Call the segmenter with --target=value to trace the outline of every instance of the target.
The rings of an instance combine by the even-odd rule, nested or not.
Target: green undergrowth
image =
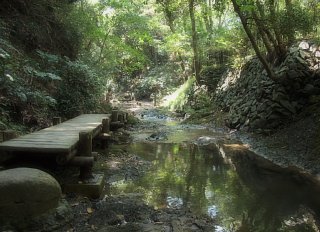
[[[189,112],[190,116],[185,120],[184,119],[184,123],[193,124],[203,124],[210,125],[221,128],[225,127],[224,121],[225,117],[225,113],[221,111],[220,111],[215,108],[211,106],[212,107],[208,107],[196,110],[189,110]]]
[[[127,123],[130,125],[135,125],[139,123],[140,121],[138,118],[133,115],[129,114],[127,119]]]
[[[195,77],[191,77],[182,85],[169,95],[165,97],[164,96],[163,106],[168,108],[171,111],[179,110],[183,110],[185,106],[188,102],[189,101],[189,97],[194,87],[195,79]]]
[[[26,126],[25,125],[20,123],[11,122],[5,121],[7,120],[0,119],[0,130],[4,130],[3,131],[7,130],[11,130],[15,131],[18,135],[22,135],[27,133],[31,131],[33,129]]]

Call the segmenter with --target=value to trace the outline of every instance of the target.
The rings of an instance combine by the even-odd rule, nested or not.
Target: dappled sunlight
[[[74,183],[84,185],[95,176],[92,171],[103,172],[96,197],[102,192],[109,196],[98,200],[60,193],[66,190],[62,174],[59,194],[55,198],[71,213],[70,217],[60,214],[63,209],[52,207],[53,218],[40,223],[32,219],[43,220],[46,215],[30,215],[15,225],[17,215],[9,215],[9,210],[0,210],[0,231],[66,231],[70,232],[105,231],[203,231],[234,232],[246,231],[294,232],[319,231],[320,197],[318,141],[320,106],[320,0],[275,0],[263,1],[234,0],[228,1],[206,0],[70,0],[66,1],[18,0],[2,0],[0,8],[0,125],[1,145],[0,169],[29,165],[41,169],[48,169],[41,162],[50,164],[49,173],[58,178],[62,168],[70,172],[65,177],[81,178]],[[9,192],[3,199],[2,206],[25,207],[20,201],[12,200]],[[142,198],[140,202],[131,202],[135,194]],[[238,143],[237,138],[251,145]],[[22,191],[27,197],[29,191]]]
[[[172,111],[178,109],[178,110],[182,110],[184,106],[188,101],[188,95],[191,90],[192,87],[195,82],[195,77],[191,77],[182,85],[175,91],[171,94],[167,96],[164,97],[163,100],[162,106],[167,107]]]
[[[167,207],[170,208],[176,208],[178,209],[182,207],[183,205],[183,199],[178,197],[168,196],[166,202],[167,200]]]
[[[222,77],[222,78],[215,91],[218,93],[222,91],[222,92],[226,92],[230,87],[234,86],[240,77],[240,72],[236,70],[225,73]]]

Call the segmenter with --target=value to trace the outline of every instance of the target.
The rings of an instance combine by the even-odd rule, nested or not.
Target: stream
[[[252,152],[247,152],[235,155],[222,154],[215,142],[221,139],[226,139],[226,134],[201,126],[183,125],[168,117],[144,113],[142,120],[150,126],[134,128],[131,132],[132,144],[113,145],[113,148],[120,149],[130,154],[135,154],[141,159],[149,162],[151,167],[141,175],[136,177],[128,173],[122,178],[109,180],[110,187],[106,194],[112,195],[136,193],[142,196],[145,203],[157,210],[167,209],[176,210],[186,210],[196,217],[206,216],[212,220],[211,230],[201,230],[201,226],[189,230],[192,231],[288,231],[319,231],[320,199],[320,184],[316,179],[293,168],[282,168],[256,155]]]

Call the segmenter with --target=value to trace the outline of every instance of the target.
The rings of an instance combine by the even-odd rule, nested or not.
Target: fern
[[[48,72],[42,72],[37,70],[30,66],[24,66],[24,69],[26,73],[35,77],[39,79],[37,80],[44,81],[52,81],[61,80],[61,76],[60,78],[58,75]]]
[[[40,57],[42,59],[46,62],[51,63],[57,63],[62,59],[59,56],[47,53],[40,50],[37,50],[37,53]]]

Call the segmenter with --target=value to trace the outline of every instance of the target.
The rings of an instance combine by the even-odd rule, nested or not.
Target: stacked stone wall
[[[229,113],[225,123],[228,127],[238,129],[244,127],[251,129],[271,129],[276,128],[292,120],[306,106],[312,104],[320,103],[320,47],[307,42],[301,42],[298,46],[290,48],[286,57],[282,63],[274,68],[278,81],[274,81],[270,79],[257,58],[253,58],[249,61],[239,70],[228,70],[223,76],[215,92],[214,104],[224,111]]]

